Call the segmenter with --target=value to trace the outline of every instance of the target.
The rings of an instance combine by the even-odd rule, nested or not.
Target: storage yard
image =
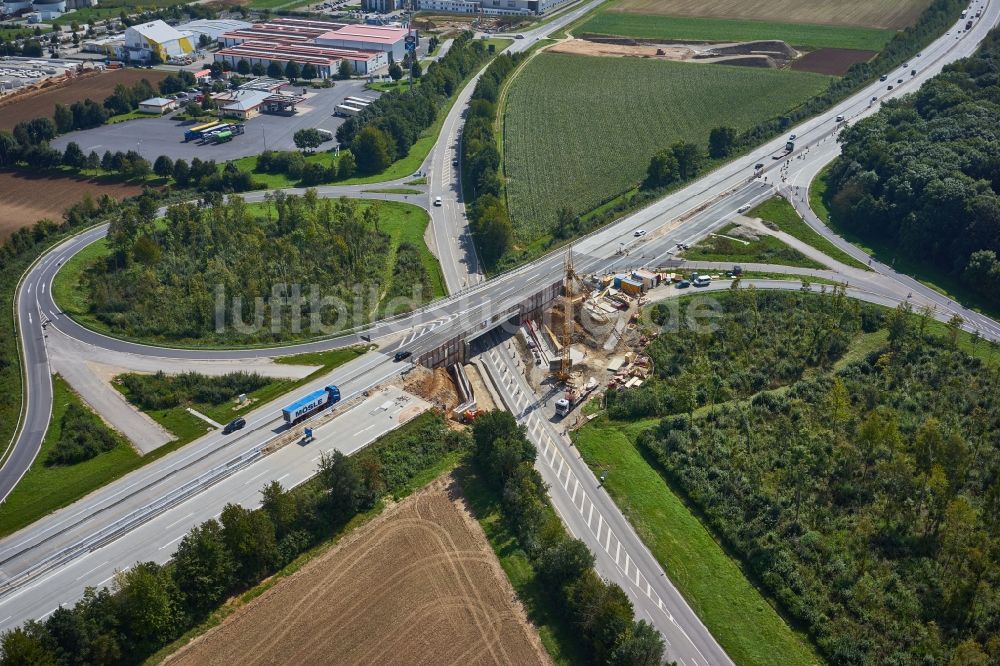
[[[164,71],[137,69],[118,69],[101,72],[91,70],[82,75],[65,78],[49,78],[42,82],[39,87],[0,98],[0,129],[11,129],[19,122],[33,119],[41,116],[52,117],[56,103],[67,105],[89,98],[100,103],[114,91],[115,86],[119,84],[129,86],[144,78],[154,86],[169,73]]]
[[[546,664],[550,662],[478,524],[468,512],[459,488],[450,476],[445,476],[397,505],[388,508],[381,516],[229,616],[219,625],[165,661],[180,666],[215,663],[264,664],[278,663],[317,664]]]

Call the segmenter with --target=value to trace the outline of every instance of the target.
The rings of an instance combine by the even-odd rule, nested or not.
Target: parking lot
[[[185,143],[182,137],[186,128],[196,123],[173,120],[169,117],[140,119],[62,135],[52,142],[52,146],[62,151],[69,142],[75,141],[86,154],[93,150],[98,153],[135,150],[151,161],[162,154],[174,159],[182,158],[189,161],[196,157],[205,160],[211,159],[222,162],[261,153],[264,149],[281,150],[295,150],[293,138],[296,131],[306,128],[320,128],[335,131],[345,119],[332,115],[334,107],[350,95],[376,98],[379,93],[364,88],[364,81],[337,81],[333,88],[313,90],[307,89],[306,98],[294,116],[285,116],[262,114],[245,122],[245,133],[226,143],[199,145],[195,142]],[[288,92],[301,93],[302,87],[287,87]]]

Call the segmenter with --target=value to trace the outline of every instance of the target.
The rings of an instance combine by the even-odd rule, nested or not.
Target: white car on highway
[[[639,229],[634,232],[634,237],[639,237],[643,236],[647,233],[645,229]]]

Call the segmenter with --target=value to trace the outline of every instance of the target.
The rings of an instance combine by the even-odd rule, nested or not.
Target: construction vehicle
[[[556,401],[555,406],[555,411],[557,416],[564,417],[570,413],[572,409],[580,404],[597,388],[598,384],[595,378],[590,378],[581,391],[572,386],[565,392],[564,397]]]
[[[482,414],[482,410],[476,409],[466,409],[460,416],[459,421],[464,424],[470,424],[477,418]]]

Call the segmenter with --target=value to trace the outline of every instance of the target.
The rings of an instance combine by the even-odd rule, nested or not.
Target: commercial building
[[[161,115],[176,108],[177,106],[177,101],[173,99],[155,97],[140,102],[138,108],[139,112],[148,113]]]
[[[130,59],[135,61],[148,62],[155,52],[161,61],[165,62],[172,57],[180,57],[193,53],[195,49],[191,33],[179,31],[160,19],[150,22],[129,27],[125,31],[125,45]]]
[[[410,32],[407,28],[388,26],[354,24],[343,26],[320,36],[315,39],[317,44],[361,51],[381,51],[392,55],[395,61],[402,61],[405,54],[405,39]]]
[[[223,92],[212,96],[214,101],[218,104],[222,115],[247,120],[261,113],[270,113],[288,115],[296,113],[296,108],[305,98],[298,95],[281,93],[280,89],[288,84],[284,81],[262,77],[246,82],[236,90]]]

